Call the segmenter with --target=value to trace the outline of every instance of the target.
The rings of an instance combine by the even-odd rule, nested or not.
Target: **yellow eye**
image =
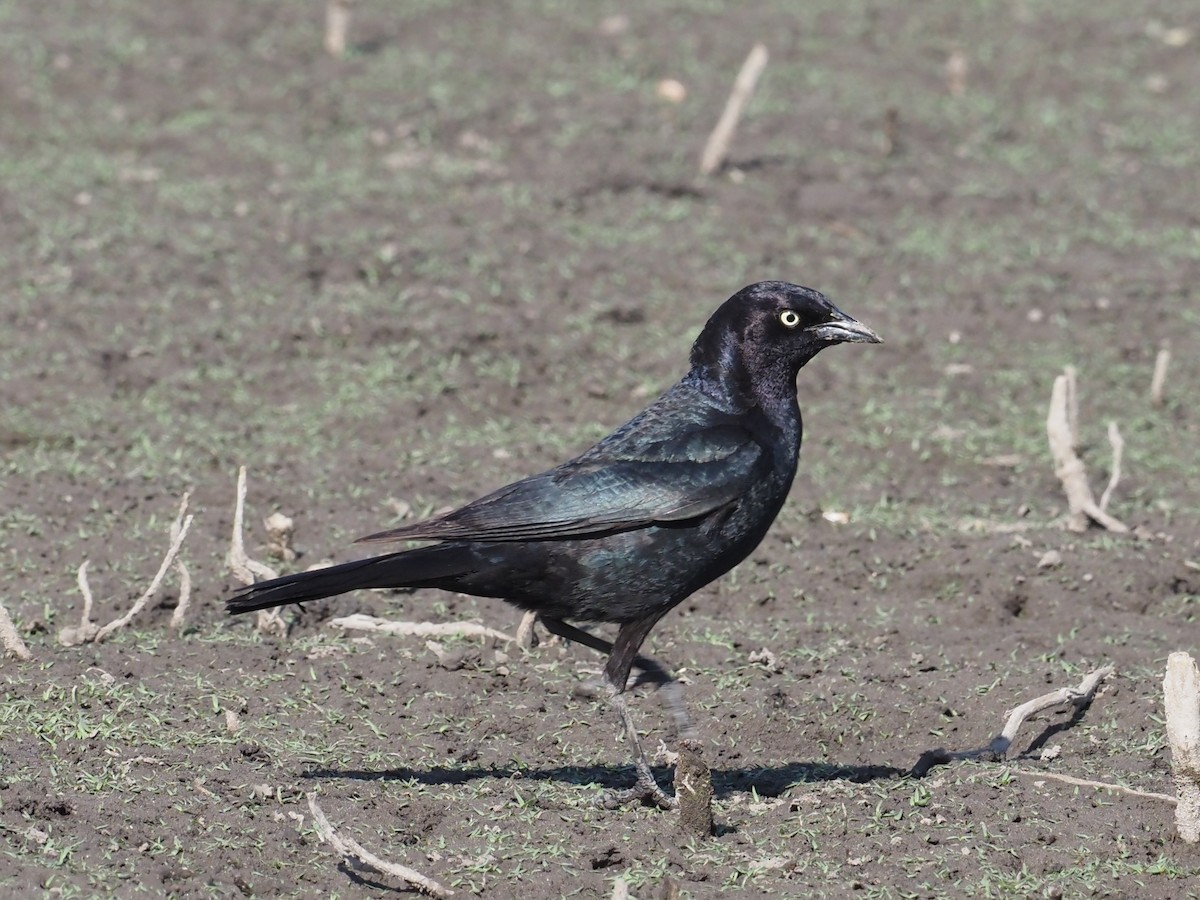
[[[779,315],[779,320],[784,327],[791,329],[797,327],[800,322],[800,317],[794,310],[784,310]]]

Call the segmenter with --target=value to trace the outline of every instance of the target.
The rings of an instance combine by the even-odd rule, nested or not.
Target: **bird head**
[[[691,354],[692,371],[744,397],[761,399],[764,393],[794,395],[796,375],[800,368],[825,347],[844,342],[881,343],[881,339],[873,330],[840,310],[821,293],[809,288],[784,282],[768,281],[746,286],[722,304],[711,317],[693,346]]]

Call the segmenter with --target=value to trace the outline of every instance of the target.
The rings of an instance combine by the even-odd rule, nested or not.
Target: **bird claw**
[[[605,791],[599,801],[599,805],[606,809],[613,810],[625,805],[635,802],[652,804],[663,810],[669,811],[677,809],[679,804],[678,799],[665,793],[659,785],[652,779],[648,780],[640,776],[634,786],[628,789]]]

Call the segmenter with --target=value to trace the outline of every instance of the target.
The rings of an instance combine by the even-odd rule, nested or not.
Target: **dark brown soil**
[[[1197,896],[1200,855],[1175,837],[1169,802],[1052,780],[1057,774],[1171,794],[1159,688],[1167,653],[1195,649],[1200,578],[1200,420],[1196,417],[1200,208],[1197,25],[1174,5],[871,3],[631,6],[360,2],[345,58],[323,56],[319,3],[72,3],[0,3],[0,599],[35,655],[0,667],[0,893],[12,896],[387,895],[398,883],[345,865],[317,838],[304,795],[315,791],[333,824],[379,855],[486,898],[607,897],[622,877],[637,897],[786,896]],[[431,593],[354,595],[289,614],[287,638],[265,638],[223,614],[236,468],[250,467],[250,552],[265,556],[263,517],[280,510],[297,521],[295,567],[353,556],[352,538],[469,498],[570,456],[628,417],[681,373],[690,341],[712,309],[741,285],[770,277],[812,284],[885,336],[884,346],[831,349],[800,374],[807,435],[790,504],[752,559],[681,606],[653,633],[647,649],[681,673],[715,784],[715,835],[706,841],[652,808],[605,810],[595,800],[633,778],[608,710],[583,688],[601,661],[588,651],[544,642],[527,655],[498,640],[366,636],[329,628],[330,617],[358,612],[415,621],[477,620],[511,633],[519,615],[504,603]],[[1051,381],[1066,364],[1080,370],[1083,453],[1099,490],[1111,467],[1104,426],[1116,419],[1128,446],[1111,508],[1136,534],[1070,533],[1042,430]],[[182,491],[197,515],[183,552],[195,593],[182,633],[169,630],[178,576],[134,625],[103,644],[60,647],[58,629],[79,622],[78,565],[87,558],[101,624],[128,608],[154,574]],[[960,763],[910,775],[923,751],[985,746],[1011,707],[1111,662],[1118,670],[1088,709],[1044,714],[1028,724],[1005,762]],[[744,54],[762,39],[773,57],[722,173],[700,180],[695,164]],[[652,747],[675,739],[654,695],[638,690],[632,701]],[[1150,369],[1164,342],[1174,354],[1165,405],[1148,404]],[[656,94],[666,77],[687,86],[681,104]],[[946,66],[957,53],[967,62],[961,94]]]

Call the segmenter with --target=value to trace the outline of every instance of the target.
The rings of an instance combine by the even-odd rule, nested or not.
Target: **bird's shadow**
[[[562,766],[532,769],[509,766],[436,766],[425,768],[402,767],[384,770],[317,768],[307,770],[301,777],[313,779],[344,779],[364,781],[408,781],[428,785],[460,785],[483,779],[516,779],[563,783],[578,786],[594,785],[613,790],[629,787],[637,776],[632,766],[599,765],[595,766]],[[924,752],[914,766],[905,768],[892,765],[841,765],[822,762],[794,762],[773,766],[759,766],[711,770],[715,795],[721,798],[752,791],[763,797],[777,797],[798,784],[840,781],[862,784],[883,780],[925,777],[933,768],[950,761],[939,757],[946,751],[934,750]],[[1082,719],[1086,709],[1080,708],[1066,721],[1048,725],[1017,757],[1024,759],[1035,755],[1053,736],[1071,729]],[[654,767],[655,778],[662,784],[670,783],[674,767]]]
[[[598,765],[594,766],[564,766],[528,769],[509,766],[468,767],[436,766],[425,768],[402,767],[385,770],[366,770],[323,768],[307,770],[302,777],[314,779],[344,779],[364,781],[397,781],[439,786],[460,785],[483,779],[521,779],[531,781],[556,782],[579,786],[594,785],[613,790],[627,788],[637,777],[632,766]],[[813,762],[795,762],[782,765],[711,770],[715,795],[721,797],[754,791],[760,796],[776,797],[798,784],[842,780],[858,783],[905,777],[910,774],[909,770],[886,765],[847,766]],[[664,784],[670,783],[673,767],[654,767],[655,778]]]

